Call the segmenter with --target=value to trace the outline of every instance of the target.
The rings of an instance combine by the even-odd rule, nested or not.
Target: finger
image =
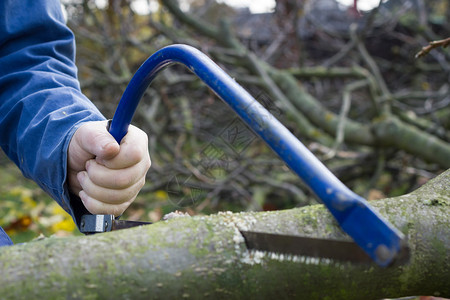
[[[83,204],[90,213],[95,214],[111,214],[115,216],[119,216],[123,214],[123,213],[134,200],[134,198],[129,201],[119,204],[120,205],[115,204],[111,204],[103,202],[91,197],[82,190],[79,194],[80,199],[82,200]]]
[[[107,121],[103,121],[99,122],[90,122],[83,125],[78,129],[74,135],[73,139],[77,143],[81,150],[101,159],[111,159],[118,154],[120,149],[119,145],[112,135],[107,131]]]
[[[86,163],[86,170],[88,173],[89,179],[96,185],[104,188],[113,189],[124,189],[129,187],[133,185],[144,177],[145,177],[150,165],[149,161],[143,160],[132,166],[124,169],[110,169],[98,163],[94,160],[91,160]]]
[[[128,201],[135,198],[140,190],[143,186],[145,182],[145,176],[131,186],[130,187],[118,190],[114,189],[110,189],[96,185],[89,177],[87,172],[83,171],[78,174],[77,178],[80,183],[83,190],[88,196],[99,201],[106,203],[119,205]]]
[[[122,169],[127,168],[138,163],[143,160],[147,161],[150,165],[150,160],[148,148],[148,138],[146,133],[138,128],[134,126],[130,125],[128,132],[122,140],[120,145],[120,149],[117,155],[110,159],[106,159],[103,157],[96,157],[97,162],[111,169]]]
[[[77,174],[80,172],[78,171],[69,171],[67,177],[67,178],[69,185],[70,192],[76,195],[80,194],[79,193],[82,189],[77,177]]]

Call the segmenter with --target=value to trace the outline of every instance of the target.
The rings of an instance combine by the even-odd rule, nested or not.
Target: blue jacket
[[[81,93],[74,61],[75,57],[74,36],[65,23],[59,0],[0,0],[0,146],[7,155],[21,170],[24,176],[32,179],[75,218],[77,217],[76,206],[81,202],[75,201],[71,202],[66,180],[67,166],[67,151],[70,140],[75,131],[83,122],[105,119],[93,104]],[[11,244],[11,241],[0,227],[0,245]]]

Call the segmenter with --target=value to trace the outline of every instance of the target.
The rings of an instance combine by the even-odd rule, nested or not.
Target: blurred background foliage
[[[19,169],[6,158],[3,153],[0,159],[0,223],[3,228],[12,239],[16,243],[26,242],[44,236],[52,236],[50,235],[64,236],[78,234],[74,223],[70,215],[67,213],[32,181],[23,177]]]
[[[82,90],[99,108],[107,118],[112,118],[120,97],[133,74],[146,58],[160,48],[175,43],[186,43],[198,48],[209,55],[284,124],[348,186],[370,200],[400,195],[410,192],[448,168],[450,162],[449,147],[450,107],[450,69],[448,48],[435,48],[424,58],[416,59],[415,54],[430,41],[450,37],[450,0],[414,0],[384,1],[371,10],[363,11],[352,5],[346,6],[333,0],[307,1],[277,0],[270,11],[256,14],[244,7],[238,8],[211,0],[158,1],[126,0],[64,0],[63,4],[69,25],[75,33],[77,44],[77,63]],[[165,214],[175,210],[185,211],[192,215],[213,213],[217,211],[276,210],[317,203],[310,192],[292,172],[201,82],[183,67],[176,65],[164,70],[149,87],[132,122],[148,133],[152,163],[145,186],[137,199],[124,215],[125,219],[157,221]],[[33,183],[23,178],[18,170],[2,156],[0,170],[0,222],[16,243],[40,236],[79,234],[69,215],[65,213]],[[435,160],[425,144],[418,144],[414,138],[400,142],[404,134],[388,135],[389,127],[379,127],[385,120],[396,120],[418,130],[433,142],[438,139],[440,160]],[[277,69],[294,80],[302,89],[290,93],[277,78]],[[295,102],[296,92],[299,99],[310,99],[316,106],[310,111]]]

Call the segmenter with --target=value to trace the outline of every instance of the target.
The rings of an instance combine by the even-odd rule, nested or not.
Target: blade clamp
[[[114,215],[83,215],[81,219],[80,226],[80,231],[85,234],[91,234],[103,232],[111,231],[114,218]]]

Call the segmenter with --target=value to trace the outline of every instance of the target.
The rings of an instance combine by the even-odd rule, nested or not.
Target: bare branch
[[[438,40],[429,42],[429,45],[422,47],[422,48],[415,56],[416,59],[422,57],[426,56],[430,51],[436,48],[440,47],[445,48],[449,45],[450,45],[450,37],[442,40]]]

